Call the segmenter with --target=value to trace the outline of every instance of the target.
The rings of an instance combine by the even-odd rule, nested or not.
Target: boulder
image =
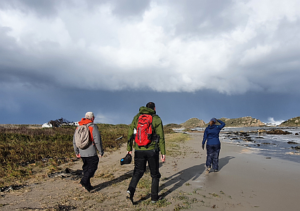
[[[274,129],[269,131],[268,131],[265,133],[270,134],[280,135],[293,134],[291,132],[285,131],[278,129]]]
[[[296,150],[300,150],[300,146],[294,146],[296,147],[291,147],[291,148]]]

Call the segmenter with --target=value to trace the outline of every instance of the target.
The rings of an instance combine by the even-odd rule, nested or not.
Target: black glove
[[[202,144],[202,148],[204,151],[204,144]]]

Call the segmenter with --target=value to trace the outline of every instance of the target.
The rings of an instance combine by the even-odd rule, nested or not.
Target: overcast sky
[[[140,107],[153,100],[156,104],[158,115],[162,117],[164,123],[181,123],[192,117],[196,117],[207,122],[211,118],[252,116],[265,122],[285,120],[300,115],[299,109],[300,99],[300,0],[210,0],[187,0],[183,1],[163,0],[58,0],[1,0],[0,8],[0,123],[30,124],[35,123],[40,124],[63,117],[71,121],[77,121],[88,111],[93,111],[97,117],[95,121],[105,123],[124,123],[129,124]]]

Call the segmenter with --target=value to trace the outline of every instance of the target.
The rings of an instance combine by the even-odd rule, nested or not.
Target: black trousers
[[[96,155],[97,156],[87,157],[82,157],[83,164],[82,169],[83,167],[83,172],[84,174],[82,179],[81,180],[82,184],[83,184],[89,187],[91,186],[90,179],[92,177],[93,177],[98,167],[99,159],[100,158]]]
[[[147,161],[149,166],[152,179],[151,192],[151,200],[156,201],[158,200],[159,178],[160,180],[161,175],[159,171],[159,152],[156,150],[149,150],[141,151],[137,150],[136,149],[134,158],[135,164],[133,175],[128,189],[133,195],[134,193],[137,185],[139,181],[143,175],[146,170],[146,165]]]

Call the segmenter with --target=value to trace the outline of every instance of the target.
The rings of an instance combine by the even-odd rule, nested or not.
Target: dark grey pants
[[[207,167],[211,167],[211,164],[213,169],[218,170],[219,168],[219,164],[218,166],[219,160],[219,155],[221,147],[221,145],[219,144],[215,145],[208,145],[206,146],[207,150],[207,156],[206,165]]]

